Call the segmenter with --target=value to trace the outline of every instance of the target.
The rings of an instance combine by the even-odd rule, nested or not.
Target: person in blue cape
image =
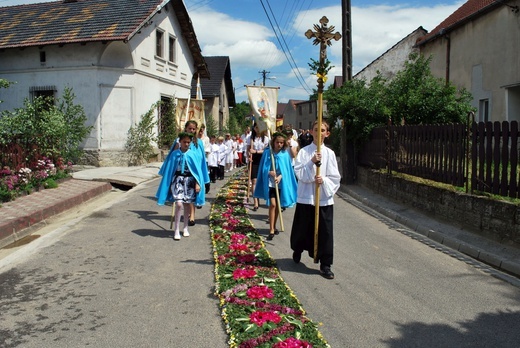
[[[200,155],[199,160],[200,170],[202,174],[203,182],[205,186],[205,193],[208,193],[210,188],[210,181],[206,158],[205,153],[204,145],[203,141],[199,138],[197,136],[198,123],[194,119],[186,121],[184,128],[184,131],[193,135],[192,141],[190,143],[190,147],[196,154]],[[202,205],[197,202],[194,204],[190,204],[189,226],[195,225],[195,206],[201,209]],[[179,148],[180,144],[178,138],[171,147],[170,152],[165,161],[168,161],[168,156],[175,150]],[[161,172],[158,173],[162,176]]]
[[[175,206],[175,230],[174,239],[179,240],[180,236],[179,226],[181,209],[184,208],[184,228],[183,233],[185,237],[189,236],[188,230],[190,211],[190,205],[194,203],[200,205],[205,205],[205,179],[200,164],[200,153],[190,148],[190,144],[193,137],[191,133],[184,132],[179,134],[179,142],[180,146],[178,149],[170,151],[159,172],[162,177],[156,195],[158,205],[164,205],[166,201],[174,202]]]
[[[292,164],[292,160],[287,148],[286,137],[281,133],[276,133],[272,135],[271,146],[264,151],[261,158],[258,171],[258,176],[254,190],[253,197],[258,198],[265,199],[269,210],[269,221],[270,231],[267,239],[271,241],[278,232],[276,225],[279,215],[278,204],[276,194],[276,185],[278,188],[280,203],[280,207],[285,208],[292,207],[296,204],[297,198],[297,183]],[[273,169],[271,153],[274,159],[274,171]]]

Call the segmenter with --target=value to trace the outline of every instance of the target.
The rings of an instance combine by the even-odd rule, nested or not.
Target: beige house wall
[[[448,33],[447,37],[439,38],[421,47],[421,53],[426,56],[432,55],[431,70],[434,75],[445,79],[449,71],[449,80],[458,87],[463,87],[472,93],[473,97],[472,105],[477,108],[476,117],[482,122],[485,112],[484,106],[487,100],[489,112],[488,121],[520,121],[520,13],[514,13],[508,6],[502,6]],[[520,1],[510,1],[509,5],[520,5]],[[449,63],[447,57],[447,46],[450,46]]]

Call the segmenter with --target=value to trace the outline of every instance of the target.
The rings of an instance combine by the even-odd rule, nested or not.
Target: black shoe
[[[194,226],[195,225],[195,221],[194,220],[189,220],[188,225],[189,226]]]
[[[298,264],[299,263],[300,263],[302,252],[297,251],[293,251],[293,253],[292,257],[294,262]]]
[[[196,208],[198,209],[202,209],[202,206],[201,205],[197,205]]]
[[[275,228],[274,234],[277,235],[279,234],[279,231],[276,229]]]
[[[325,278],[328,279],[334,279],[334,273],[331,271],[330,266],[323,266],[321,267],[320,268],[320,275]]]
[[[266,239],[270,241],[271,239],[272,241],[275,235],[274,233],[270,233],[267,237]]]
[[[251,210],[256,211],[258,210],[258,207],[252,207],[254,208]]]

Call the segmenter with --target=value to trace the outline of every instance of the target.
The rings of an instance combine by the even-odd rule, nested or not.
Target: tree
[[[177,137],[178,131],[178,126],[176,120],[175,114],[176,106],[174,98],[170,98],[166,101],[160,101],[160,131],[158,137],[158,147],[169,149],[172,145]]]
[[[341,123],[346,130],[346,136],[347,140],[353,142],[356,147],[360,145],[363,140],[367,138],[374,127],[386,124],[389,116],[389,111],[384,102],[386,89],[382,78],[376,77],[368,87],[364,80],[350,80],[345,82],[342,87],[334,89],[331,85],[325,92],[324,97],[327,101],[327,110],[329,117],[329,121],[332,125]]]
[[[236,106],[230,109],[230,119],[228,123],[228,131],[232,134],[242,134],[242,133],[246,126],[250,125],[250,121],[245,117],[252,114],[251,109],[249,102],[242,101],[241,103],[236,104]],[[230,129],[230,125],[234,127],[233,129]],[[232,118],[235,121],[231,121]]]
[[[153,104],[147,112],[141,116],[140,121],[136,124],[131,126],[128,132],[127,140],[125,145],[125,149],[129,155],[129,165],[140,165],[147,162],[150,157],[154,154],[154,147],[152,143],[157,141],[157,138],[154,134],[154,130],[157,124],[154,117],[155,111],[160,102],[158,102]]]
[[[46,156],[56,160],[61,157],[66,162],[73,162],[80,158],[83,152],[79,145],[91,131],[92,127],[85,124],[87,120],[83,107],[74,103],[75,96],[70,88],[65,88],[62,99],[54,99],[46,97],[38,97],[31,101],[25,98],[23,106],[12,111],[3,111],[0,118],[0,142],[7,144],[17,141],[30,147],[26,149],[30,158],[26,159],[29,163],[37,161],[39,156]]]
[[[357,148],[367,139],[373,128],[385,125],[390,120],[394,123],[404,121],[408,124],[431,124],[460,122],[464,121],[467,113],[473,109],[470,104],[471,96],[466,90],[457,88],[441,79],[435,77],[431,74],[429,63],[431,59],[413,53],[405,64],[405,68],[397,74],[392,80],[388,81],[379,75],[368,84],[361,80],[346,81],[341,88],[335,89],[330,86],[323,96],[326,100],[329,117],[333,122],[342,121],[346,129],[347,140],[353,141]]]
[[[206,116],[206,132],[208,137],[215,136],[219,135],[218,134],[218,128],[216,123],[214,119],[211,114],[208,116]]]
[[[434,77],[431,72],[429,66],[431,59],[417,54],[411,54],[403,69],[388,83],[387,103],[390,110],[393,123],[422,124],[456,123],[464,121],[466,116],[472,109],[470,102],[472,98],[470,93],[463,89],[457,90],[457,88],[443,79]]]

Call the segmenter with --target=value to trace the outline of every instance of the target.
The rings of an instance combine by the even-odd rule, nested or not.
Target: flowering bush
[[[34,168],[22,168],[17,171],[14,171],[7,167],[0,170],[0,202],[5,202],[13,200],[17,197],[24,193],[29,195],[34,189],[43,188],[52,188],[57,187],[56,180],[69,177],[72,170],[72,165],[70,162],[66,164],[60,159],[54,163],[50,158],[44,157],[38,160]]]
[[[223,319],[230,337],[229,342],[231,348],[267,347],[292,348],[330,347],[317,329],[317,325],[307,318],[298,300],[279,274],[275,263],[252,224],[243,203],[245,198],[248,180],[243,170],[236,173],[218,194],[211,208],[210,225],[215,262],[216,294],[220,300]]]

